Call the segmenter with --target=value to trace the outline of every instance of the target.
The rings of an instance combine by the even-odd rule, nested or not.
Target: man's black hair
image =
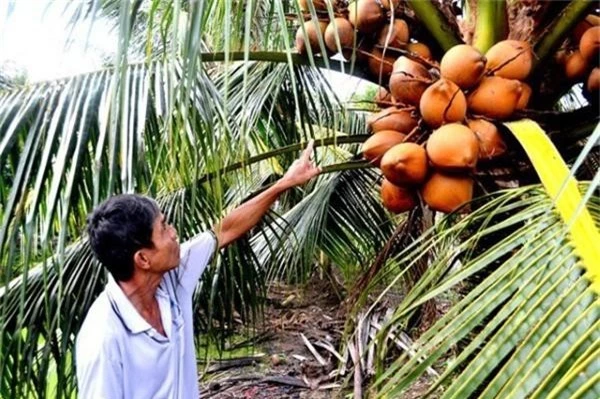
[[[88,217],[88,232],[90,244],[97,258],[108,270],[117,281],[127,281],[132,277],[134,264],[134,253],[143,248],[153,248],[152,235],[154,221],[160,214],[160,210],[154,200],[144,196],[133,194],[124,194],[112,197],[100,204]]]

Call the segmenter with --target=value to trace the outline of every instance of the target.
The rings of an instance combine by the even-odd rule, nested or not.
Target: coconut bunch
[[[301,54],[307,54],[309,46],[312,53],[317,54],[321,53],[322,48],[320,44],[322,41],[326,50],[336,53],[337,45],[335,32],[339,32],[339,39],[342,43],[342,47],[348,47],[352,48],[354,43],[354,29],[348,20],[347,15],[346,0],[299,0],[299,4],[302,15],[302,22],[296,32],[295,41],[296,50]],[[330,8],[333,12],[333,18],[330,17]],[[314,13],[310,10],[314,9]]]
[[[526,82],[533,65],[533,53],[529,44],[523,41],[505,40],[495,44],[484,55],[470,45],[462,44],[448,50],[437,65],[418,57],[400,56],[394,62],[388,90],[380,87],[374,100],[381,105],[391,105],[370,116],[368,125],[373,134],[363,145],[363,156],[380,168],[385,179],[381,194],[384,205],[392,212],[403,212],[416,207],[418,195],[433,210],[448,213],[456,210],[472,199],[474,182],[471,176],[480,161],[492,159],[504,153],[507,149],[496,123],[513,118],[518,110],[526,108],[531,94],[531,88]]]
[[[363,156],[375,165],[380,167],[385,177],[381,187],[381,195],[384,206],[395,214],[407,211],[415,207],[418,203],[418,196],[417,191],[418,187],[424,180],[428,169],[425,151],[422,146],[407,140],[416,130],[418,123],[418,116],[414,107],[398,107],[392,106],[370,116],[367,122],[373,135],[363,143],[362,150]]]
[[[381,169],[384,179],[381,186],[381,196],[384,206],[393,213],[407,212],[419,204],[419,195],[431,209],[448,213],[454,211],[472,198],[473,180],[470,175],[476,164],[480,149],[479,140],[474,131],[466,125],[455,123],[443,125],[432,133],[426,143],[420,144],[410,141],[411,133],[404,133],[413,125],[412,133],[418,124],[416,112],[409,109],[391,107],[370,118],[369,123],[375,131],[371,137],[365,141],[362,148],[363,156]]]
[[[570,37],[556,54],[555,59],[562,68],[565,77],[572,83],[583,82],[587,91],[592,94],[592,98],[597,98],[597,94],[600,87],[600,70],[599,66],[600,60],[600,17],[590,14],[583,20],[576,25]]]
[[[322,52],[319,43],[320,38],[323,42],[327,51],[333,54],[342,49],[342,53],[346,58],[350,58],[355,48],[358,59],[366,65],[368,52],[370,47],[364,39],[364,33],[372,33],[371,29],[383,22],[383,7],[378,0],[359,0],[348,6],[346,0],[300,0],[299,4],[303,15],[303,26],[299,27],[296,33],[296,49],[301,54],[306,54],[308,45],[314,55]],[[333,10],[333,18],[330,18],[329,9]],[[311,4],[314,9],[314,14],[310,12]]]
[[[397,69],[395,63],[399,55],[411,54],[413,58],[425,60],[432,60],[430,49],[424,44],[416,41],[410,37],[410,27],[400,0],[357,0],[349,5],[348,10],[349,21],[356,30],[362,46],[359,50],[360,55],[358,61],[366,61],[366,68],[372,76],[380,82],[386,84]],[[389,104],[394,101],[385,101]],[[388,100],[392,100],[391,96]]]
[[[341,51],[342,55],[347,59],[354,57],[358,64],[368,70],[372,76],[382,82],[387,83],[394,69],[394,63],[400,54],[412,54],[413,57],[432,60],[431,52],[425,44],[411,41],[409,23],[403,18],[405,9],[401,0],[356,0],[346,5],[346,1],[322,0],[312,0],[313,6],[318,20],[306,20],[296,33],[296,49],[301,54],[307,54],[307,47],[311,48],[313,54],[317,54],[322,51],[318,41],[320,36],[328,52],[332,54]],[[308,12],[311,0],[304,0],[301,5],[304,19],[312,17]],[[335,17],[330,20],[327,10],[328,4],[333,9]]]
[[[471,87],[461,86],[466,91],[469,114],[483,116],[493,120],[508,120],[519,110],[526,109],[532,93],[531,87],[525,82],[533,68],[533,52],[529,43],[515,40],[504,40],[497,43],[488,50],[482,59],[485,63],[485,69]],[[459,68],[461,63],[457,60],[453,64],[448,65],[448,69]],[[471,52],[477,52],[474,48],[469,46]],[[458,46],[454,46],[448,53]],[[444,70],[441,64],[439,69]],[[446,60],[442,59],[443,64]]]
[[[302,12],[303,20],[296,32],[295,43],[296,50],[301,54],[308,54],[308,47],[313,54],[319,54],[321,51],[320,41],[323,41],[325,33],[330,21],[328,7],[333,7],[332,0],[299,0],[299,5]],[[314,15],[318,18],[312,19],[311,7],[314,11]]]
[[[419,114],[415,107],[398,107],[392,106],[370,116],[367,122],[373,135],[364,142],[362,148],[363,156],[381,169],[384,178],[381,188],[381,196],[384,206],[393,213],[407,212],[418,205],[419,194],[425,203],[435,210],[443,212],[452,212],[472,198],[473,181],[469,176],[476,164],[480,152],[479,140],[473,130],[463,124],[452,123],[441,126],[432,133],[427,142],[421,144],[411,141],[414,134],[419,128]]]
[[[472,175],[480,162],[494,158],[506,152],[507,148],[498,127],[501,122],[517,118],[520,111],[527,108],[533,91],[527,81],[534,65],[534,55],[530,44],[524,40],[503,40],[496,43],[483,54],[471,45],[463,44],[452,47],[439,59],[434,59],[428,47],[410,37],[413,19],[400,0],[355,0],[347,5],[335,4],[337,15],[325,26],[309,21],[323,36],[328,52],[340,51],[347,59],[355,55],[358,63],[363,65],[380,84],[374,100],[382,109],[370,117],[368,123],[372,135],[363,145],[363,156],[381,169],[384,178],[381,195],[384,205],[392,212],[404,212],[416,206],[419,198],[433,210],[452,213],[473,197]],[[600,18],[590,15],[577,26],[569,43],[577,43],[562,55],[566,76],[570,79],[586,79],[588,92],[597,91],[600,86],[599,52],[600,46]]]

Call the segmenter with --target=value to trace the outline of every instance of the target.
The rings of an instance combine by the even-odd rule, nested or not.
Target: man
[[[80,397],[87,399],[152,398],[198,398],[197,374],[192,321],[192,294],[198,280],[215,252],[238,238],[256,225],[280,194],[289,188],[303,184],[321,172],[311,161],[313,142],[311,141],[301,156],[275,185],[232,211],[212,232],[206,232],[179,247],[176,230],[167,222],[154,201],[146,197],[135,195],[122,195],[111,198],[97,207],[87,221],[90,243],[98,259],[111,272],[105,289],[92,305],[84,321],[76,341],[76,365]]]

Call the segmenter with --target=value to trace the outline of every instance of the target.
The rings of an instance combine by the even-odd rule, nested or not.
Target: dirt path
[[[325,281],[313,279],[305,287],[289,286],[280,284],[272,286],[269,291],[267,305],[265,309],[265,324],[257,336],[262,342],[258,343],[255,350],[264,354],[263,356],[242,357],[213,363],[209,366],[209,372],[202,375],[201,390],[201,398],[224,399],[228,398],[253,399],[290,399],[302,398],[323,399],[340,397],[339,380],[335,368],[338,363],[333,354],[317,345],[321,344],[337,349],[341,338],[344,322],[340,301]],[[317,353],[313,354],[305,342],[304,338],[309,341]]]
[[[330,286],[329,282],[314,278],[303,287],[278,284],[270,287],[265,308],[265,323],[255,336],[258,340],[254,347],[256,355],[211,362],[201,380],[201,397],[215,399],[318,399],[341,398],[352,393],[354,364],[347,351],[344,358],[348,368],[341,376],[337,366],[341,363],[332,352],[343,358],[338,352],[346,317],[343,305]],[[423,397],[433,379],[426,373],[397,399],[417,399]],[[437,301],[437,312],[441,314],[447,312],[448,304],[443,301]],[[369,382],[364,375],[361,385],[367,387]],[[392,299],[388,304],[393,310],[394,303]],[[369,397],[365,387],[362,396]]]

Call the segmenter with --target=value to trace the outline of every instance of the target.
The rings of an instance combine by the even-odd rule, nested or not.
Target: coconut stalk
[[[407,0],[407,2],[417,17],[429,31],[444,51],[445,51],[458,44],[462,43],[454,29],[452,29],[443,15],[437,7],[431,1],[417,0]]]
[[[496,43],[506,38],[508,33],[508,24],[506,4],[506,0],[478,0],[475,10],[476,16],[476,24],[473,42],[473,46],[479,50],[483,54]]]
[[[227,55],[227,61],[261,61],[283,63],[289,62],[287,52],[260,51],[247,53],[243,52],[231,52],[227,54],[225,52],[207,53],[200,54],[203,62],[221,62],[225,60]],[[378,83],[370,75],[357,68],[347,68],[349,62],[330,59],[326,61],[327,57],[314,57],[314,66],[340,72],[373,82]],[[301,56],[298,54],[289,54],[294,65],[312,65],[308,57]]]
[[[230,164],[216,171],[207,173],[196,180],[196,184],[202,184],[224,174],[235,171],[264,160],[288,153],[300,151],[306,147],[307,141],[283,147],[251,157],[245,160]],[[315,139],[314,144],[314,148],[322,146],[336,146],[341,144],[362,143],[372,135],[366,134],[361,135],[355,135],[339,137],[331,137],[320,139]],[[357,160],[324,167],[322,173],[328,173],[345,170],[374,167],[369,161],[363,160]]]
[[[547,57],[552,55],[572,29],[580,20],[584,18],[588,10],[597,3],[589,0],[572,0],[540,36],[537,42],[534,46],[534,53],[535,53],[533,70],[535,71],[537,66],[542,65]]]

